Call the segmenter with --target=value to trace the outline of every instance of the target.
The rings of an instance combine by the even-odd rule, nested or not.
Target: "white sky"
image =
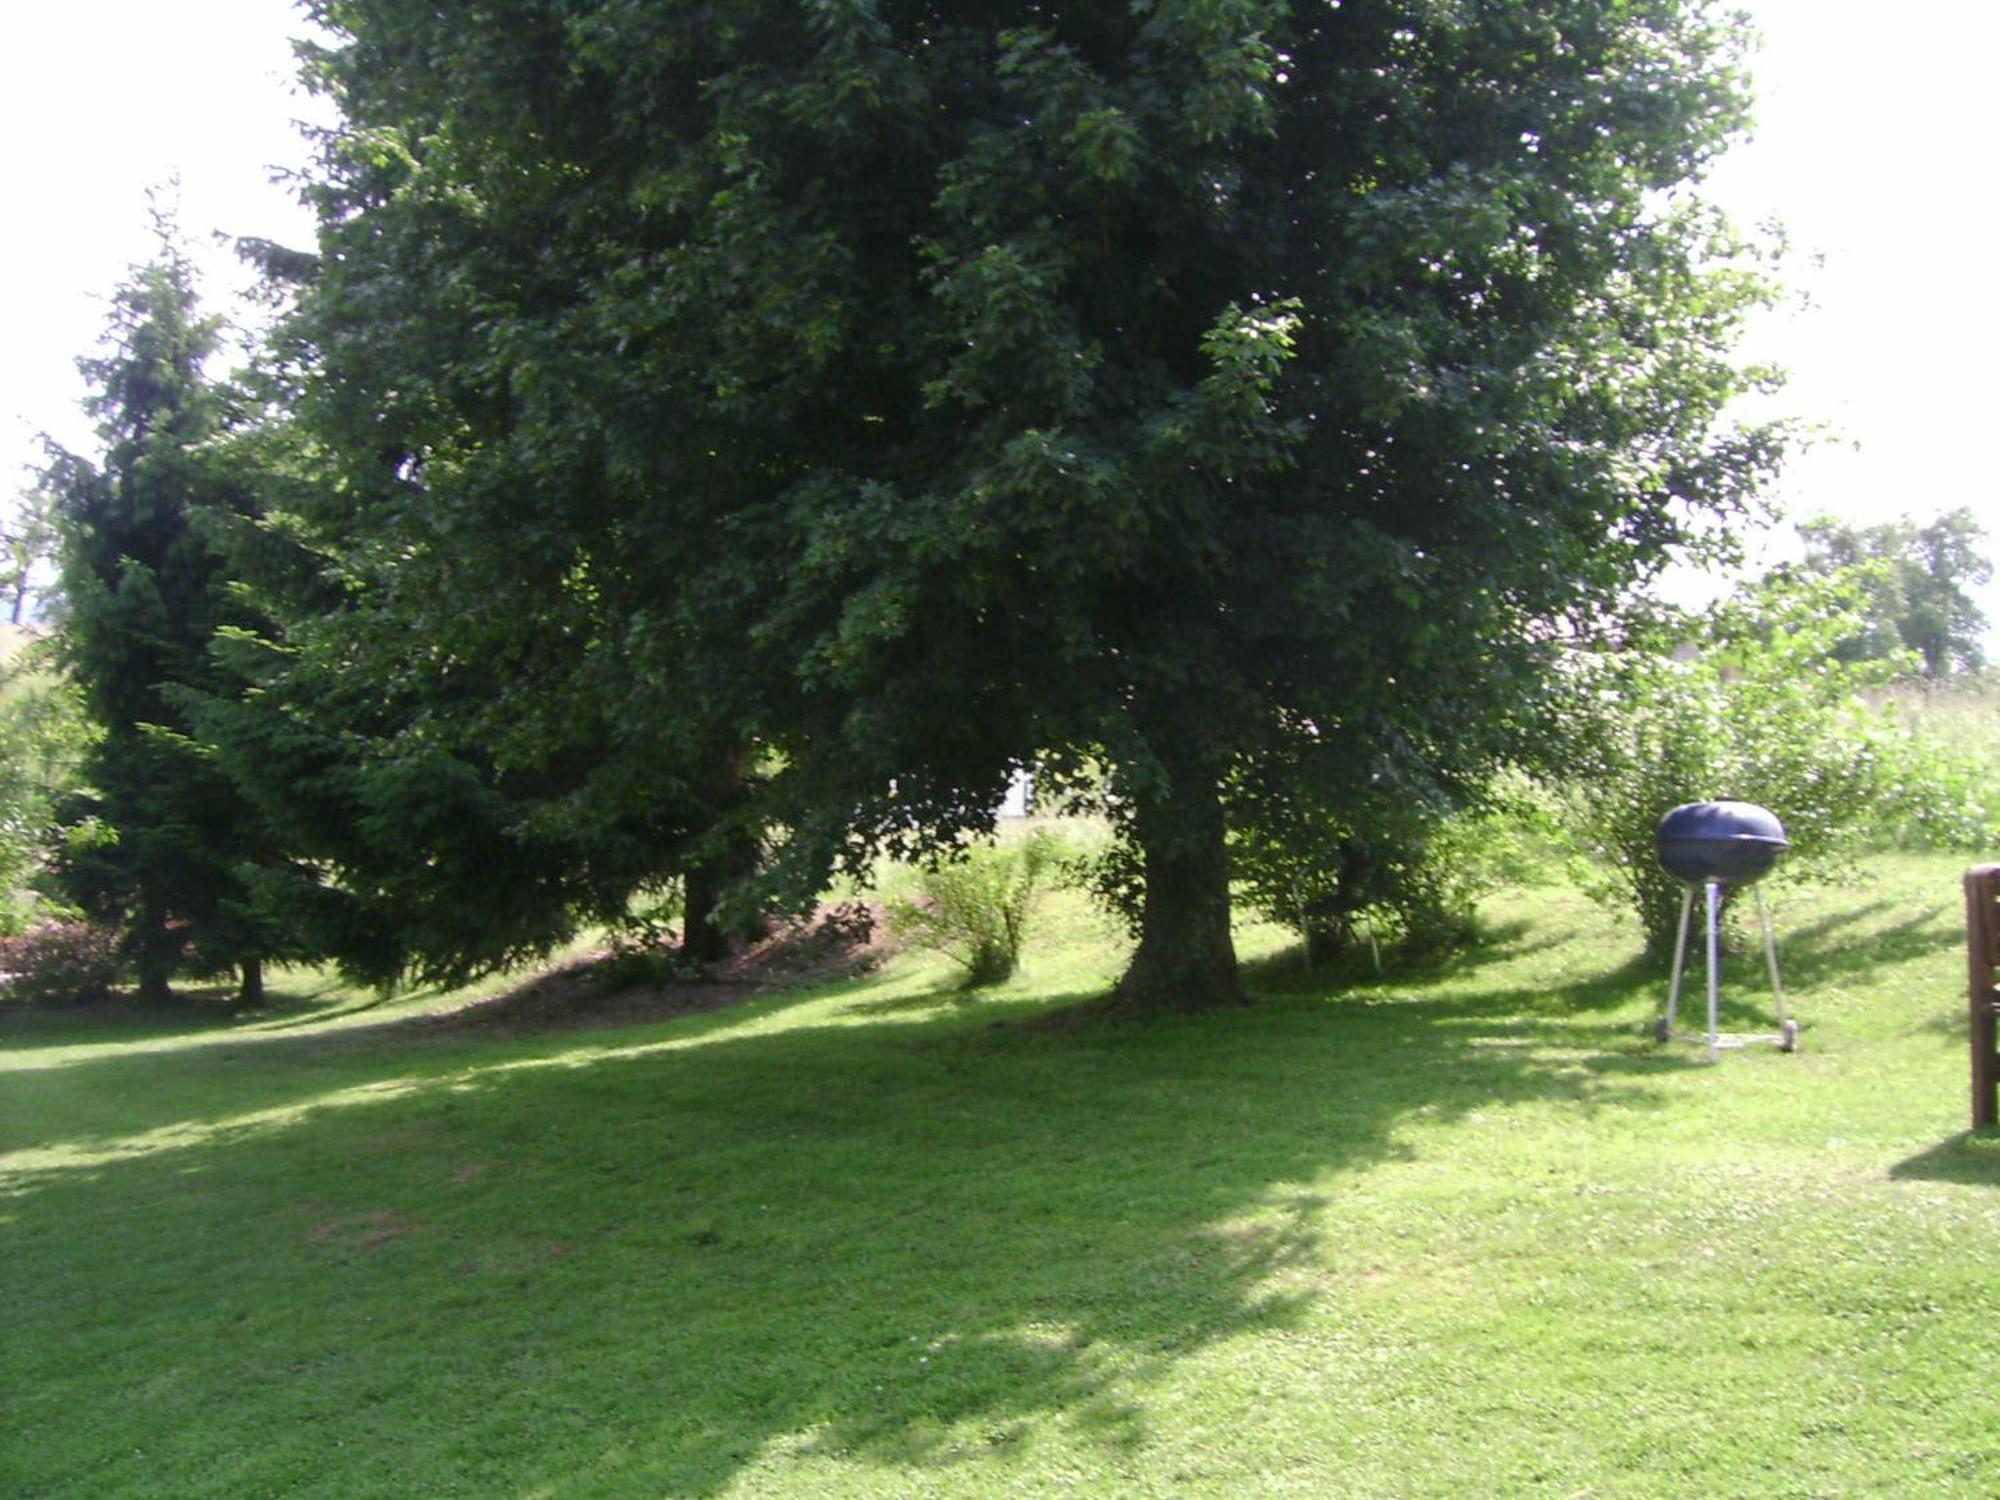
[[[1742,221],[1783,220],[1798,250],[1825,258],[1794,277],[1815,307],[1759,328],[1757,350],[1793,370],[1784,409],[1838,425],[1847,440],[1796,461],[1782,491],[1794,515],[1828,511],[1862,522],[1970,505],[2000,535],[2000,505],[1986,450],[2000,314],[1977,278],[1996,230],[1990,64],[2000,47],[2000,5],[1968,0],[1744,0],[1767,44],[1755,68],[1761,97],[1757,137],[1723,164],[1710,186]],[[317,107],[294,90],[288,37],[302,27],[285,0],[69,0],[62,4],[15,3],[0,24],[0,199],[11,206],[13,229],[0,242],[5,344],[0,350],[0,505],[18,489],[40,430],[80,448],[91,442],[73,359],[92,349],[103,327],[106,294],[150,251],[144,191],[178,173],[180,224],[203,255],[210,306],[225,307],[242,273],[227,252],[206,243],[215,231],[309,243],[309,220],[269,172],[302,163],[307,152],[289,122]],[[1983,601],[1990,620],[2000,625],[2000,584]]]
[[[232,253],[211,241],[216,232],[310,244],[310,218],[271,177],[271,168],[303,166],[309,150],[290,122],[319,108],[293,88],[289,36],[304,29],[284,0],[67,0],[50,4],[16,0],[0,21],[0,201],[10,205],[12,227],[0,241],[0,298],[4,298],[4,345],[0,345],[0,498],[10,498],[26,481],[20,466],[40,460],[35,434],[46,431],[68,446],[91,451],[91,424],[77,409],[85,390],[73,360],[94,350],[104,328],[109,293],[154,252],[145,193],[177,176],[180,227],[197,251],[210,310],[230,311],[231,290],[249,280]]]
[[[1760,99],[1755,137],[1724,161],[1709,181],[1710,190],[1742,221],[1781,219],[1799,256],[1821,255],[1819,268],[1802,263],[1792,280],[1811,300],[1807,310],[1769,319],[1753,335],[1754,352],[1787,366],[1792,376],[1779,404],[1787,413],[1832,424],[1843,437],[1793,461],[1779,494],[1793,516],[1829,512],[1863,523],[1971,506],[2000,546],[2000,494],[1990,457],[1996,339],[2000,337],[2000,311],[1979,273],[2000,221],[1995,195],[1993,57],[2000,44],[2000,6],[1977,0],[1746,0],[1765,45],[1754,66]],[[2000,637],[2000,580],[1981,599],[1993,636]]]

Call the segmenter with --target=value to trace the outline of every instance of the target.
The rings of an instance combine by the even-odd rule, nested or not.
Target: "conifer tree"
[[[265,852],[261,825],[191,734],[178,693],[225,688],[210,648],[219,630],[243,620],[220,557],[205,535],[205,515],[247,512],[254,499],[217,453],[231,423],[230,401],[204,368],[219,347],[221,323],[199,307],[193,269],[168,220],[156,212],[159,253],[116,291],[103,353],[80,361],[103,455],[98,461],[52,447],[42,482],[55,498],[62,588],[68,604],[61,649],[100,735],[82,767],[86,788],[69,811],[73,830],[60,874],[68,896],[95,917],[117,923],[143,999],[165,1000],[176,974],[240,971],[242,1001],[261,999],[264,960],[280,945],[254,912],[239,870]]]

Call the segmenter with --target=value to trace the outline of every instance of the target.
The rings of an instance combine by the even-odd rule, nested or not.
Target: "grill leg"
[[[1705,884],[1707,943],[1708,1061],[1715,1063],[1719,1058],[1719,906],[1720,886],[1718,882],[1710,881]]]
[[[1782,1027],[1788,1018],[1775,947],[1773,928],[1761,889],[1753,888],[1763,936],[1768,969],[1773,990],[1776,1016]]]

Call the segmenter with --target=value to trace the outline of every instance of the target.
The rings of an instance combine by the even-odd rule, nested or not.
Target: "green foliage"
[[[1990,668],[1978,674],[1959,673],[1943,679],[1904,679],[1869,692],[1869,699],[1910,725],[1913,731],[1943,746],[1951,755],[1982,767],[1983,782],[1989,787],[2000,786],[2000,683],[2000,671]]]
[[[1802,523],[1798,529],[1807,546],[1804,569],[1830,577],[1854,568],[1862,591],[1859,603],[1861,628],[1835,645],[1834,652],[1843,661],[1887,660],[1911,653],[1925,678],[1937,679],[1958,672],[1978,672],[1984,663],[1982,639],[1987,622],[1972,593],[1992,578],[1987,534],[1969,507],[1960,507],[1922,524],[1910,517],[1871,526],[1855,526],[1826,516]]]
[[[681,882],[668,879],[637,893],[619,919],[611,924],[610,953],[592,970],[593,981],[606,990],[656,986],[700,976],[701,965],[673,940],[674,929],[685,929],[685,897]]]
[[[60,676],[34,671],[38,650],[34,645],[0,668],[0,936],[20,932],[40,905],[38,894],[56,832],[59,808],[74,788],[78,769],[95,736],[74,685]]]
[[[1386,798],[1370,799],[1346,823],[1325,819],[1284,829],[1282,836],[1268,824],[1247,830],[1232,841],[1232,870],[1248,902],[1264,917],[1297,932],[1315,962],[1364,945],[1377,956],[1386,949],[1432,959],[1473,945],[1483,932],[1476,910],[1479,899],[1505,881],[1516,880],[1540,857],[1533,851],[1538,814],[1518,776],[1491,782],[1462,807],[1413,797],[1389,807]]]
[[[1777,813],[1792,844],[1774,878],[1831,881],[1846,873],[1855,848],[1896,839],[1923,847],[1975,848],[1995,835],[1995,808],[1976,766],[1909,728],[1890,707],[1870,708],[1861,690],[1884,679],[1889,663],[1840,661],[1836,647],[1868,624],[1854,581],[1806,577],[1728,603],[1700,620],[1669,624],[1626,651],[1589,657],[1576,672],[1573,737],[1556,790],[1586,889],[1638,916],[1651,948],[1670,946],[1678,922],[1681,888],[1657,865],[1652,838],[1663,813],[1684,802],[1727,798],[1756,802]]]
[[[680,948],[656,944],[644,944],[632,937],[620,937],[606,957],[591,970],[591,981],[599,988],[608,992],[650,988],[697,979],[701,972],[701,965],[691,960]]]
[[[958,856],[915,871],[917,895],[893,897],[885,904],[891,930],[906,944],[943,953],[963,969],[966,988],[1002,983],[1016,972],[1023,951],[1035,898],[1062,855],[1059,841],[1046,830],[1037,830],[1018,843],[972,845]]]
[[[18,628],[27,620],[29,600],[39,596],[46,612],[52,582],[47,575],[56,559],[57,537],[53,514],[54,498],[44,486],[36,485],[20,495],[0,528],[0,599],[5,599],[10,624]]]

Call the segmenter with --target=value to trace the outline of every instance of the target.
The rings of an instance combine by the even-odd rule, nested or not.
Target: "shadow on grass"
[[[965,1009],[996,1004],[992,991],[968,988],[955,984],[948,984],[935,989],[874,999],[857,999],[843,1008],[846,1013],[860,1017],[878,1018],[916,1015],[936,1010],[942,1005]]]
[[[0,1090],[0,1191],[17,1192],[40,1174],[297,1128],[345,1109],[377,1107],[391,1098],[460,1085],[485,1070],[580,1067],[623,1046],[635,1034],[650,1042],[672,1020],[672,1047],[685,1047],[813,1000],[870,993],[886,982],[881,974],[831,979],[814,986],[757,992],[750,986],[696,984],[665,990],[609,993],[584,986],[571,990],[574,1006],[524,1006],[544,985],[576,978],[567,968],[527,975],[518,985],[444,1011],[420,1007],[439,993],[425,990],[393,998],[381,1020],[349,1021],[384,1006],[371,996],[318,1014],[343,1024],[311,1029],[279,999],[261,1018],[233,1026],[196,1013],[175,1012],[172,1025],[153,1026],[151,1012],[99,1011],[66,1018],[60,1042],[68,1055],[47,1056],[54,1043],[17,1047],[0,1031],[0,1052],[15,1051]]]
[[[1575,933],[1565,930],[1535,932],[1526,921],[1482,922],[1476,943],[1461,949],[1413,953],[1390,948],[1377,951],[1362,944],[1309,962],[1304,943],[1297,941],[1241,966],[1246,985],[1261,993],[1329,994],[1388,985],[1415,985],[1447,976],[1462,976],[1497,963],[1510,963],[1571,941]]]
[[[897,1015],[772,1031],[740,1028],[745,1012],[693,1017],[647,1034],[575,1034],[484,1044],[413,1069],[405,1047],[350,1051],[340,1075],[303,1088],[312,1042],[288,1037],[245,1050],[290,1107],[263,1117],[211,1115],[127,1158],[79,1159],[30,1176],[7,1206],[11,1240],[60,1267],[28,1302],[14,1452],[36,1485],[113,1494],[278,1490],[306,1459],[323,1491],[714,1495],[752,1463],[893,1465],[907,1473],[975,1460],[1004,1467],[1051,1425],[1113,1452],[1144,1449],[1155,1437],[1148,1393],[1179,1358],[1248,1331],[1285,1328],[1311,1300],[1352,1296],[1314,1238],[1333,1179],[1417,1152],[1399,1126],[1415,1111],[1437,1123],[1504,1100],[1535,1099],[1589,1113],[1657,1106],[1652,1082],[1678,1061],[1625,1045],[1510,992],[1493,998],[1328,1003],[1326,995],[1281,995],[1254,1009],[1156,1024],[1093,1020],[1063,1031],[1015,1022],[1089,995],[983,1002],[918,1020]],[[109,1339],[160,1359],[70,1468],[34,1443],[85,1395],[90,1349]],[[140,1092],[143,1058],[88,1066],[92,1085]],[[1572,987],[1570,1003],[1608,1006],[1633,983],[1623,972]],[[215,1050],[188,1054],[189,1070],[224,1091],[242,1089]]]
[[[384,1000],[338,993],[335,984],[297,985],[278,983],[268,989],[263,1005],[247,1009],[237,1005],[229,988],[188,988],[167,1004],[147,1005],[121,994],[101,1000],[67,1005],[0,1004],[0,1050],[27,1051],[114,1042],[144,1042],[208,1036],[225,1032],[250,1033],[321,1023],[336,1016],[374,1008]]]
[[[1968,1133],[1951,1138],[1906,1159],[1890,1169],[1890,1178],[1897,1180],[1926,1180],[1987,1187],[2000,1187],[2000,1130],[1987,1130]]]
[[[1939,904],[1884,926],[1867,925],[1887,912],[1908,910],[1899,903],[1882,900],[1835,913],[1788,932],[1782,927],[1775,929],[1781,970],[1788,985],[1795,983],[1801,988],[1863,976],[1873,969],[1926,958],[1945,948],[1963,945],[1963,932],[1937,920],[1955,909]]]

